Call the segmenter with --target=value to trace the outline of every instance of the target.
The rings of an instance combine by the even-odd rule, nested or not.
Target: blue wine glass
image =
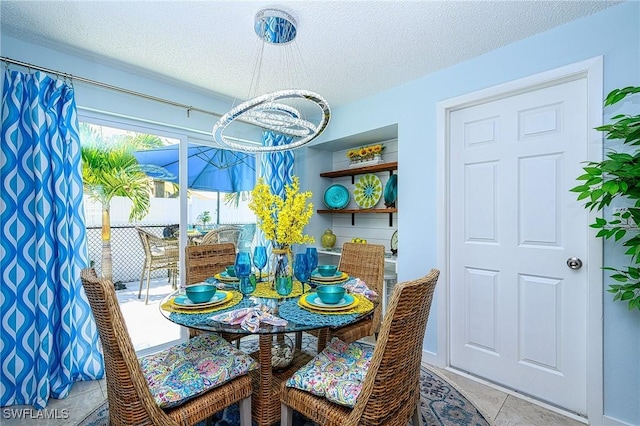
[[[306,250],[307,261],[310,274],[312,274],[315,269],[317,268],[318,262],[318,253],[316,248],[314,247],[308,247]]]
[[[301,282],[302,286],[303,294],[304,292],[304,285],[309,279],[311,274],[311,270],[309,267],[309,262],[306,253],[299,253],[295,255],[294,268],[294,273],[297,279]]]
[[[267,255],[265,246],[257,246],[254,248],[253,259],[253,263],[255,267],[259,270],[258,281],[260,282],[262,279],[262,269],[266,266],[267,262]]]
[[[248,252],[239,252],[236,256],[236,260],[234,265],[236,274],[240,281],[239,286],[240,292],[246,295],[251,293],[256,289],[249,277],[251,273],[251,261],[250,256]]]

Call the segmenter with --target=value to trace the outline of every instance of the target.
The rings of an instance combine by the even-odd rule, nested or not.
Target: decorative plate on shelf
[[[385,187],[384,192],[384,203],[386,207],[395,207],[395,203],[397,198],[397,174],[392,174],[389,178]]]
[[[392,254],[396,255],[398,250],[398,234],[397,229],[393,234],[391,238],[390,245],[391,250]]]
[[[343,209],[348,205],[350,198],[349,192],[347,188],[339,184],[335,184],[328,187],[325,191],[323,200],[328,209]]]
[[[379,201],[382,195],[382,184],[380,178],[374,174],[366,174],[361,177],[356,184],[354,192],[354,199],[357,205],[366,209],[373,208]]]

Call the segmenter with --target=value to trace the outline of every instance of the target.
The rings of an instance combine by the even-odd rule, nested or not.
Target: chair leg
[[[148,303],[149,292],[150,284],[150,278],[151,268],[149,267],[147,271],[147,285],[146,292],[145,305],[149,304]]]
[[[422,426],[422,418],[420,410],[420,404],[419,401],[412,416],[412,425],[415,426]]]
[[[293,408],[290,407],[284,404],[281,404],[281,426],[292,426],[293,422]]]
[[[140,281],[138,299],[142,298],[141,297],[141,294],[143,285],[144,277],[147,270],[147,263],[145,259],[144,267],[143,265]]]
[[[239,402],[240,422],[240,426],[252,426],[251,411],[251,396],[243,399]]]

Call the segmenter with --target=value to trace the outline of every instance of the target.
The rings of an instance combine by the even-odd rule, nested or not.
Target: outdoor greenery
[[[629,310],[640,309],[640,235],[638,231],[640,226],[640,115],[619,114],[611,118],[614,122],[595,128],[605,133],[607,140],[621,140],[630,152],[618,152],[610,149],[602,162],[589,162],[584,169],[585,173],[577,178],[582,184],[570,190],[578,193],[578,200],[587,200],[584,208],[601,210],[610,205],[614,199],[621,197],[630,203],[629,207],[614,212],[609,220],[602,218],[596,218],[596,222],[590,226],[599,230],[596,236],[608,239],[612,238],[616,241],[621,241],[626,248],[625,254],[630,257],[630,266],[623,269],[608,267],[603,268],[613,272],[611,278],[616,282],[610,285],[607,291],[614,294],[614,301],[627,301]],[[626,98],[640,93],[640,86],[613,90],[605,99],[604,106],[611,106]],[[634,233],[631,237],[623,240],[628,232]]]
[[[207,225],[212,219],[209,211],[204,211],[198,215],[196,219],[204,226],[202,227],[206,227]]]
[[[130,221],[141,219],[148,214],[150,205],[150,197],[153,184],[131,152],[136,149],[147,148],[164,144],[157,136],[136,134],[106,138],[92,126],[82,122],[79,128],[82,147],[83,184],[85,192],[89,197],[99,202],[102,208],[102,247],[100,271],[103,278],[112,279],[112,266],[110,204],[113,198],[119,196],[126,197],[132,201],[132,207],[129,216]]]
[[[231,207],[238,208],[241,201],[251,201],[251,191],[239,191],[241,192],[225,193],[224,196],[224,203]]]

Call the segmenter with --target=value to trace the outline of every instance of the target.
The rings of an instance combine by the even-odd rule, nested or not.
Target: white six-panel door
[[[588,107],[586,77],[454,111],[450,120],[450,178],[449,269],[450,364],[454,367],[582,415],[587,413],[587,264],[578,270],[567,267],[567,258],[587,258],[588,214],[569,189],[577,184],[576,179],[587,156]]]

